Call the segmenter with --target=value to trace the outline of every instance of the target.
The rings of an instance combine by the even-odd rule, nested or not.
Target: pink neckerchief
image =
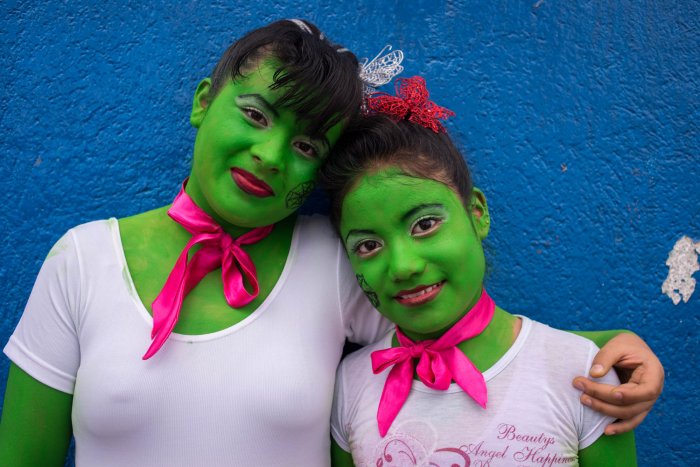
[[[176,262],[161,291],[152,304],[153,317],[152,342],[143,359],[149,359],[160,349],[171,333],[178,319],[185,296],[210,272],[221,267],[225,299],[229,305],[235,308],[245,306],[257,297],[259,290],[255,266],[250,257],[240,246],[255,243],[265,238],[272,230],[274,225],[255,228],[235,239],[228,234],[185,193],[186,180],[167,214],[187,230],[192,235]],[[188,263],[188,252],[196,244],[202,245]],[[243,275],[253,288],[252,294],[244,288]]]
[[[416,371],[421,381],[430,388],[440,390],[448,389],[453,379],[459,386],[481,406],[485,409],[487,400],[487,388],[482,374],[456,345],[479,334],[488,326],[494,315],[495,304],[483,289],[480,299],[471,310],[438,339],[414,342],[396,327],[396,335],[401,346],[372,352],[371,356],[373,372],[377,374],[393,365],[385,384],[378,407],[377,418],[380,434],[383,438],[408,397],[412,385],[414,370],[414,359],[419,359]]]

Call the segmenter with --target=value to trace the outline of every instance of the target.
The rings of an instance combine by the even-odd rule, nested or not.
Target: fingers
[[[582,404],[587,406],[596,411],[623,421],[635,419],[637,417],[641,414],[646,414],[653,405],[653,402],[646,401],[627,405],[622,405],[606,402],[600,399],[595,399],[586,394],[582,394],[580,398]]]
[[[643,364],[633,370],[629,382],[632,383],[637,383],[654,393],[654,398],[656,398],[660,395],[664,385],[665,373],[662,364],[656,356],[652,354],[649,358],[645,359]]]
[[[634,368],[642,363],[637,354],[647,354],[654,358],[654,355],[641,338],[631,333],[621,333],[614,337],[605,345],[601,348],[594,358],[589,373],[591,377],[599,378],[605,375],[615,364],[623,367]]]
[[[605,429],[605,435],[613,435],[625,433],[631,431],[641,424],[644,419],[649,412],[650,411],[645,411],[627,420],[619,420],[608,425]]]
[[[654,358],[631,370],[630,376],[627,383],[621,385],[615,390],[621,394],[616,396],[625,403],[631,403],[647,401],[654,403],[661,394],[664,383],[664,372],[663,368],[658,360]]]
[[[605,376],[608,372],[619,359],[619,355],[613,351],[605,350],[609,347],[603,347],[596,355],[593,360],[591,368],[589,371],[589,375],[594,378],[599,378]]]
[[[619,405],[623,404],[624,394],[619,390],[620,386],[616,386],[592,381],[584,377],[576,377],[573,385],[591,398],[600,400],[607,403]],[[641,401],[633,401],[637,403]]]
[[[627,383],[617,386],[596,382],[583,377],[577,377],[574,381],[574,386],[590,397],[609,404],[620,405],[632,405],[640,403],[648,403],[652,405],[658,397],[660,391],[656,385],[645,384]]]
[[[574,381],[584,387],[582,390],[595,398],[600,398],[614,404],[617,398],[619,404],[630,404],[647,401],[653,402],[660,396],[664,383],[664,370],[661,363],[651,350],[638,336],[631,334],[621,334],[612,339],[595,357],[589,374],[593,377],[597,377],[610,371],[610,365],[614,365],[621,379],[625,384],[620,385],[613,391],[611,386],[603,385],[581,378]]]
[[[637,383],[628,383],[622,384],[613,390],[611,395],[612,399],[604,396],[600,397],[607,402],[614,403],[615,400],[619,404],[632,404],[646,402],[653,405],[660,395],[662,386],[644,381]]]
[[[583,391],[580,399],[582,404],[587,406],[596,411],[618,419],[615,423],[609,425],[605,432],[623,433],[632,430],[642,422],[654,404],[656,397],[649,397],[648,391],[641,389],[637,384],[625,384],[616,386],[594,382],[583,377],[579,377],[574,380],[574,386]]]
[[[574,387],[575,387],[584,393],[594,398],[601,399],[601,398],[609,402],[613,402],[614,400],[619,399],[619,396],[613,396],[613,390],[617,387],[607,384],[605,384],[592,381],[585,377],[580,376],[575,378],[573,382]]]
[[[596,382],[584,377],[579,377],[574,380],[574,386],[583,392],[580,399],[581,403],[600,413],[616,418],[617,421],[608,425],[604,432],[609,435],[624,433],[635,429],[646,417],[661,393],[664,383],[664,370],[660,362],[647,345],[635,334],[623,333],[610,340],[594,358],[589,373],[591,377],[597,378],[606,375],[614,365],[624,383],[616,386]]]

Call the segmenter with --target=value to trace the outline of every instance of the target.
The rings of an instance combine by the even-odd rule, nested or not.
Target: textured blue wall
[[[2,79],[0,158],[1,236],[0,292],[6,301],[0,316],[0,342],[5,343],[17,322],[45,253],[66,229],[91,219],[125,216],[169,203],[188,170],[194,131],[187,122],[196,82],[207,75],[229,42],[249,29],[283,17],[305,17],[317,23],[331,38],[364,56],[372,56],[387,42],[406,51],[406,76],[420,73],[426,76],[435,100],[454,109],[458,116],[449,123],[450,131],[465,149],[477,182],[487,195],[492,215],[490,291],[504,308],[565,328],[632,328],[647,339],[665,363],[668,383],[661,401],[637,433],[641,465],[691,465],[700,452],[695,434],[698,415],[697,365],[700,291],[676,307],[659,289],[668,271],[664,263],[676,240],[684,234],[700,241],[698,129],[700,86],[700,5],[696,2],[435,1],[400,2],[351,1],[278,1],[265,5],[219,1],[153,2],[35,2],[6,0],[0,4],[0,32]],[[8,361],[3,359],[0,373],[5,374]],[[324,204],[320,197],[311,211]]]

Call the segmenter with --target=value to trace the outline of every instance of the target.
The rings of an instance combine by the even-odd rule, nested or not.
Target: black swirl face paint
[[[361,288],[365,294],[368,298],[373,307],[378,308],[380,303],[380,302],[376,293],[369,285],[362,274],[356,274],[356,278]]]
[[[300,207],[313,190],[315,186],[315,182],[309,181],[300,184],[288,192],[285,200],[286,202],[286,207],[290,209],[296,209]]]

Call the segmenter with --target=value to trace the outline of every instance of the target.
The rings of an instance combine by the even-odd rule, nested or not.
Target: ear
[[[487,204],[485,196],[478,188],[474,187],[472,193],[471,203],[469,207],[474,227],[477,234],[481,240],[485,239],[489,233],[490,223],[490,218]]]
[[[209,92],[211,88],[211,78],[204,78],[199,84],[195,92],[192,107],[190,118],[190,122],[193,127],[199,128],[203,120],[210,103],[210,99]]]

